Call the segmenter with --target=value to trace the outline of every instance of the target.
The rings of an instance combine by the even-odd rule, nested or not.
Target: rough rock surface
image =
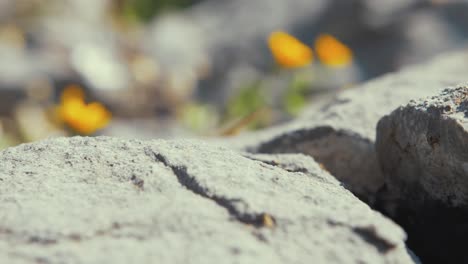
[[[431,95],[442,88],[450,85],[454,85],[467,80],[468,64],[468,52],[457,52],[436,58],[426,64],[407,68],[399,72],[389,74],[358,87],[339,93],[334,100],[313,106],[305,111],[303,116],[291,123],[254,133],[247,133],[229,142],[230,147],[245,149],[251,152],[270,153],[302,153],[313,156],[317,161],[321,163],[335,176],[346,184],[350,190],[364,200],[372,203],[376,192],[383,184],[384,180],[377,163],[374,146],[376,125],[380,118],[413,99]]]
[[[260,155],[244,154],[194,141],[142,141],[107,138],[84,138],[77,137],[49,140],[7,149],[0,153],[0,263],[288,263],[412,263],[404,244],[405,234],[399,227],[357,199],[309,157],[302,155]]]
[[[379,203],[384,211],[391,216],[409,232],[409,245],[422,259],[424,263],[467,263],[466,246],[466,239],[468,232],[468,85],[461,85],[445,89],[439,95],[411,102],[407,105],[397,109],[378,123],[376,146],[378,156],[385,178],[385,187],[379,196]]]

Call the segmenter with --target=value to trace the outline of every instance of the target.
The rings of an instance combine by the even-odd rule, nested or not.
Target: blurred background
[[[364,81],[398,69],[405,65],[422,62],[440,53],[466,47],[468,35],[468,1],[430,0],[158,0],[0,0],[0,148],[53,136],[104,135],[134,138],[150,138],[232,136],[247,130],[258,129],[285,122],[300,114],[304,106],[328,99],[341,90],[348,89]],[[292,67],[291,60],[300,60]]]

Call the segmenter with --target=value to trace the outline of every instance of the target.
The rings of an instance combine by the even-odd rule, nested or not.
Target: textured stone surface
[[[412,263],[403,243],[405,236],[402,230],[392,222],[370,208],[356,198],[310,158],[303,155],[260,155],[244,154],[194,141],[142,141],[107,138],[76,138],[48,140],[7,149],[0,153],[0,263],[312,263]]]
[[[386,181],[387,187],[392,189],[399,188],[400,196],[405,196],[417,186],[418,192],[411,196],[420,195],[426,199],[437,200],[454,207],[468,207],[468,86],[461,85],[457,87],[446,88],[439,95],[416,101],[411,101],[408,105],[398,108],[388,116],[383,117],[378,125],[376,146],[379,160],[384,172],[388,176]]]
[[[349,189],[366,201],[373,202],[375,193],[383,184],[383,177],[377,164],[374,146],[376,125],[380,118],[413,99],[428,96],[449,85],[453,85],[467,80],[468,64],[468,54],[464,52],[457,52],[436,58],[426,64],[407,68],[399,72],[390,74],[338,94],[334,100],[311,106],[301,117],[291,123],[254,133],[248,133],[229,142],[229,146],[254,152],[269,153],[303,153],[313,156],[318,162],[323,163],[332,174],[348,185]]]
[[[409,233],[410,237],[409,244],[423,259],[423,263],[466,263],[468,259],[465,248],[465,243],[468,233],[468,85],[461,85],[445,89],[438,95],[416,101],[412,101],[407,105],[397,109],[378,123],[376,146],[378,156],[385,178],[385,187],[379,195],[379,203],[383,210],[401,224]]]

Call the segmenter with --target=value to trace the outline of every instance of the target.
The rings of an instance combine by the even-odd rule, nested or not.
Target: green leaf
[[[304,79],[299,76],[295,76],[292,80],[285,93],[284,100],[284,105],[285,111],[291,115],[295,116],[300,113],[300,111],[304,108],[307,103],[307,95],[311,87],[310,82]]]
[[[180,117],[182,123],[190,129],[199,133],[204,133],[216,126],[218,121],[218,116],[214,110],[210,105],[206,105],[200,104],[192,103],[185,106],[182,111]]]
[[[262,88],[261,81],[257,81],[250,83],[240,89],[238,93],[234,97],[229,100],[226,111],[225,120],[230,120],[242,118],[247,116],[267,106],[267,97],[263,92]],[[258,128],[266,125],[270,121],[259,119],[249,125],[249,128]]]
[[[156,16],[156,15],[166,11],[188,7],[198,1],[194,0],[126,0],[124,5],[123,12],[124,17],[128,19],[132,20],[136,19],[142,22],[148,22]]]

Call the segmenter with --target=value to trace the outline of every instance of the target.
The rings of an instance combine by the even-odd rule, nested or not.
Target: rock
[[[404,246],[405,234],[399,227],[357,199],[309,157],[302,155],[261,155],[245,154],[194,141],[143,141],[108,138],[75,138],[54,139],[7,149],[0,153],[0,263],[309,263],[313,261],[319,263],[413,263]]]
[[[409,245],[422,259],[423,263],[466,263],[468,259],[464,244],[468,235],[468,85],[460,85],[455,87],[444,89],[439,95],[412,102],[403,107],[399,107],[389,115],[382,118],[378,124],[376,146],[378,156],[385,178],[385,187],[379,195],[379,203],[383,210],[403,226],[409,233]]]
[[[336,177],[345,183],[352,192],[371,205],[375,199],[375,193],[382,187],[384,180],[377,163],[374,146],[376,125],[379,119],[401,105],[405,104],[412,99],[427,96],[448,85],[454,85],[465,80],[468,69],[468,55],[464,52],[457,52],[439,57],[423,65],[411,67],[396,73],[389,74],[355,88],[346,90],[340,93],[330,102],[325,102],[314,105],[305,111],[304,115],[293,122],[258,132],[245,134],[226,142],[229,147],[246,150],[256,153],[302,153],[312,156]]]

